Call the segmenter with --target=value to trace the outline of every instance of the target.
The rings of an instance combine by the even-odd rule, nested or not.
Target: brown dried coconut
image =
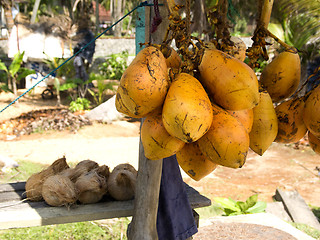
[[[108,181],[108,191],[111,197],[112,196],[114,199],[119,200],[129,200],[134,198],[135,192],[135,188],[137,175],[137,171],[136,170],[132,165],[128,164],[121,164],[117,166],[116,166],[110,174]]]
[[[25,188],[26,192],[27,199],[31,201],[39,201],[43,200],[42,193],[42,186],[44,182],[47,178],[56,174],[57,174],[65,169],[68,169],[69,167],[66,161],[66,160],[65,156],[55,161],[47,168],[41,171],[30,176],[26,182]]]
[[[105,165],[96,168],[85,174],[80,176],[77,180],[75,184],[75,186],[79,194],[78,200],[82,203],[87,204],[99,202],[102,198],[107,192],[107,182],[109,175],[109,168]]]
[[[42,195],[47,204],[51,205],[52,206],[68,206],[75,203],[76,202],[78,197],[75,185],[68,177],[59,175],[55,175],[49,177],[44,181],[42,189]]]
[[[95,161],[89,160],[84,160],[80,162],[73,168],[66,169],[62,171],[62,172],[58,174],[70,178],[71,181],[76,182],[78,178],[82,175],[87,173],[93,169],[97,168],[100,166]]]

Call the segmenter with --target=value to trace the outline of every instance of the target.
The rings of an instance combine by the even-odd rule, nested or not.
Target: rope
[[[16,102],[22,97],[29,92],[40,83],[46,79],[56,71],[60,68],[77,55],[91,44],[96,40],[99,38],[114,27],[116,25],[133,12],[140,7],[151,6],[154,4],[148,4],[147,1],[143,1],[145,2],[142,2],[137,6],[122,17],[113,24],[84,46],[60,65],[49,73],[36,83],[32,86],[10,103],[0,111],[0,113],[1,113],[12,105]]]

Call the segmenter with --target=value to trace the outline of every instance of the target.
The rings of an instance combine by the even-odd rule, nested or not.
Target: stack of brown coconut
[[[116,200],[129,200],[134,197],[135,185],[137,174],[137,172],[134,167],[129,164],[120,164],[117,166],[110,172],[109,167],[105,165],[98,166],[99,164],[91,160],[84,160],[78,163],[74,168],[70,168],[66,161],[65,156],[55,161],[47,168],[30,176],[26,183],[26,195],[28,200],[33,201],[43,201],[52,206],[69,206],[78,202],[85,204],[95,203],[101,201],[104,196],[111,197]]]

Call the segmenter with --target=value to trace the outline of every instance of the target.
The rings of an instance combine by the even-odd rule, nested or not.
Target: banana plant
[[[8,87],[13,93],[15,98],[17,97],[17,83],[28,75],[36,72],[27,68],[22,67],[23,61],[24,52],[20,53],[21,52],[17,52],[14,56],[14,57],[11,63],[8,67],[0,60],[0,70],[1,70],[5,71],[7,75],[7,79]]]
[[[258,200],[258,194],[257,194],[250,196],[245,202],[241,201],[236,201],[230,198],[226,198],[218,197],[214,198],[214,201],[220,204],[221,208],[227,216],[232,216],[236,215],[247,214],[260,213],[265,211],[267,205],[265,202],[259,201]]]

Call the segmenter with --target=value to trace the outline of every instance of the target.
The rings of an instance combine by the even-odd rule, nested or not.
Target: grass
[[[290,222],[290,224],[301,231],[302,231],[312,237],[316,239],[320,240],[320,231],[309,226],[305,224],[297,223]]]
[[[3,240],[7,239],[14,240],[43,239],[41,240],[50,239],[55,239],[90,240],[97,240],[102,239],[107,240],[126,239],[126,231],[129,220],[128,218],[122,218],[115,221],[108,222],[103,224],[100,221],[71,223],[65,224],[36,227],[22,228],[21,229],[5,230],[0,231],[0,239]]]

